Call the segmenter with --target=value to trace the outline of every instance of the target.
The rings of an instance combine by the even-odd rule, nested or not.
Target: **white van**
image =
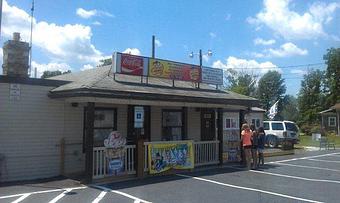
[[[265,121],[264,120],[263,125],[266,135],[266,143],[267,143],[269,147],[277,147],[284,139],[286,140],[290,140],[295,144],[299,142],[299,129],[297,125],[293,122],[291,121]]]

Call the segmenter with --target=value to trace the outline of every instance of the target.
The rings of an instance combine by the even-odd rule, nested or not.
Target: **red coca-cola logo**
[[[143,73],[143,59],[142,57],[127,55],[123,55],[122,53],[121,60],[121,72],[123,73],[135,75],[142,75]]]

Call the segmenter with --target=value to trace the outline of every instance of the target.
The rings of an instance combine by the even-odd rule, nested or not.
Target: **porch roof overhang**
[[[143,81],[143,77],[118,74],[112,74],[110,65],[89,70],[53,77],[49,79],[70,81],[68,83],[51,90],[48,94],[50,98],[62,98],[69,100],[93,101],[112,101],[117,102],[118,100],[137,104],[143,101],[147,105],[153,102],[167,102],[172,104],[177,103],[182,105],[195,104],[198,106],[228,106],[232,105],[247,108],[259,106],[259,101],[254,98],[221,89],[217,89],[213,86],[201,83],[199,89],[192,82],[176,81],[166,79],[150,77],[146,78],[147,82]]]
[[[122,91],[102,90],[95,89],[79,88],[81,89],[68,90],[66,91],[50,92],[49,95],[50,98],[58,99],[62,98],[69,102],[96,102],[100,103],[123,104],[140,105],[171,106],[201,107],[211,108],[214,107],[218,108],[241,109],[246,109],[255,106],[259,106],[258,100],[252,99],[253,100],[235,99],[211,98],[205,97],[183,96],[175,95],[153,94],[149,93],[131,92]]]

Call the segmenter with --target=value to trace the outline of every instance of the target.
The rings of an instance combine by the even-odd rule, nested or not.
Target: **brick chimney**
[[[8,41],[4,43],[3,50],[3,66],[2,64],[3,71],[3,75],[5,75],[17,77],[22,77],[26,78],[28,77],[29,59],[29,43],[20,41],[20,33],[15,32],[14,34],[13,32],[13,40],[8,40]]]

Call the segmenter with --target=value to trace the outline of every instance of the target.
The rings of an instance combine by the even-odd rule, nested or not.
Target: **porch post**
[[[221,166],[223,163],[223,110],[222,108],[218,108],[218,118],[217,122],[218,130],[217,135],[218,133],[219,147],[219,162]]]
[[[188,138],[188,133],[187,135],[188,129],[188,107],[182,107],[182,123],[183,129],[182,136],[183,134],[182,138],[183,140],[187,140]]]
[[[92,102],[88,102],[87,106],[86,119],[86,128],[85,151],[85,179],[87,183],[88,183],[92,182],[93,170],[93,147],[94,127],[94,108],[95,104]]]

